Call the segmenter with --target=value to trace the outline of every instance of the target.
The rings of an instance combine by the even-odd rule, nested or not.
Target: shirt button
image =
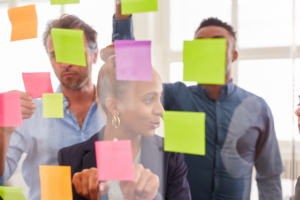
[[[84,136],[84,133],[82,131],[81,135]]]
[[[219,127],[222,127],[222,124],[219,124]]]
[[[70,111],[68,110],[65,112],[68,114],[70,114]]]
[[[67,104],[69,102],[65,101],[64,100],[64,104]]]
[[[217,101],[217,105],[220,105],[219,101],[218,103]]]

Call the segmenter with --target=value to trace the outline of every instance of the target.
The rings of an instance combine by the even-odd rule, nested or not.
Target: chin
[[[151,137],[155,135],[155,130],[151,130],[143,134],[144,137]]]

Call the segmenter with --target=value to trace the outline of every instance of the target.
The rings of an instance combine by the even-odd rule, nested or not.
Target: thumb
[[[99,187],[100,195],[103,195],[108,193],[110,189],[110,185],[109,181],[105,181],[107,182],[101,182],[99,183]]]

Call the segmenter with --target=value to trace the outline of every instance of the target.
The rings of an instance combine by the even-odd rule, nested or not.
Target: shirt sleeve
[[[112,41],[117,40],[134,40],[133,29],[132,15],[131,17],[127,19],[119,20],[115,19],[115,14],[113,17],[113,28]]]
[[[23,119],[23,125],[22,127],[18,127],[14,133],[12,135],[10,143],[6,157],[5,166],[5,170],[3,174],[0,178],[0,185],[2,185],[13,175],[16,170],[18,166],[18,163],[21,157],[24,152],[28,153],[28,145],[29,139],[26,130],[27,124],[26,124]]]
[[[259,200],[266,200],[271,198],[275,200],[281,200],[282,198],[281,180],[280,176],[284,169],[282,162],[278,144],[274,128],[274,123],[271,111],[266,104],[267,108],[265,111],[266,117],[264,133],[262,133],[263,137],[262,142],[264,144],[260,144],[259,145],[260,141],[258,141],[257,147],[262,146],[261,150],[257,156],[257,161],[255,165],[257,172],[256,179],[259,192]]]

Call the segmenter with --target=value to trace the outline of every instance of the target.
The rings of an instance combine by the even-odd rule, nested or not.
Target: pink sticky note
[[[3,127],[23,126],[22,120],[22,116],[20,98],[20,93],[18,92],[9,92],[5,93],[0,93],[0,126]]]
[[[53,90],[50,77],[50,72],[42,72],[40,73],[22,73],[24,84],[27,93],[28,93],[34,98],[42,98],[42,94],[45,93],[53,93]]]
[[[141,81],[152,81],[152,76],[151,53],[151,41],[145,41],[123,40],[115,40],[114,47],[115,45],[116,63],[116,74],[117,80]]]
[[[98,180],[101,181],[115,180],[124,181],[129,181],[134,180],[133,162],[132,159],[131,140],[124,140],[122,141],[99,141],[95,142],[96,158],[98,173]]]

